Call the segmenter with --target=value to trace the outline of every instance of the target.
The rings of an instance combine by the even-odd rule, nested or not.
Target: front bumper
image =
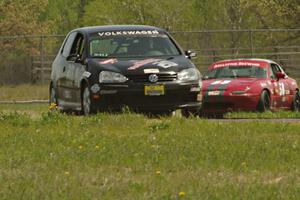
[[[247,94],[243,95],[233,95],[213,96],[203,96],[203,104],[201,110],[202,112],[207,113],[223,113],[237,111],[255,111],[257,108],[258,103],[259,99],[259,95],[252,95]]]
[[[105,110],[109,109],[116,110],[123,108],[121,107],[127,106],[134,110],[146,111],[151,110],[166,110],[174,110],[180,108],[196,108],[200,109],[202,102],[202,97],[201,90],[198,83],[183,83],[170,82],[166,83],[157,83],[164,86],[165,90],[165,95],[153,96],[145,96],[145,85],[150,85],[145,83],[127,84],[106,84],[100,85],[100,91],[92,93],[92,100],[95,106],[100,110]]]

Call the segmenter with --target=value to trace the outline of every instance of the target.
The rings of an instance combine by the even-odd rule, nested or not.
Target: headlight
[[[182,81],[196,81],[200,79],[201,75],[199,71],[197,69],[193,68],[188,68],[190,69],[185,69],[179,72],[178,75],[178,79]]]
[[[122,83],[127,81],[128,79],[126,77],[119,73],[107,71],[102,71],[99,75],[99,82],[102,83]]]

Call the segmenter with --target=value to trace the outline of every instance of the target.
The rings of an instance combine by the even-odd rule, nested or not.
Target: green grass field
[[[100,114],[88,117],[70,116],[54,112],[49,112],[46,104],[32,105],[0,105],[0,199],[159,199],[296,199],[300,199],[300,123],[245,122],[236,123],[212,121],[196,118],[189,119],[177,117],[148,118],[142,115],[129,113],[113,114]]]
[[[0,86],[0,101],[6,101],[25,100],[47,100],[49,97],[49,88],[48,84],[44,85],[30,84],[25,84],[21,85]]]

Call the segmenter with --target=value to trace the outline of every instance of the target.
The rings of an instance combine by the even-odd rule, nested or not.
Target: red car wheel
[[[265,90],[263,90],[260,96],[259,102],[258,105],[258,111],[260,112],[264,112],[270,110],[270,98],[269,93]]]

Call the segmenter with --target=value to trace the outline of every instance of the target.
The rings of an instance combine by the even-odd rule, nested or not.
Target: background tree
[[[45,34],[49,32],[49,27],[47,22],[40,20],[41,13],[43,13],[48,3],[48,0],[33,0],[29,1],[17,0],[2,0],[0,3],[0,11],[1,15],[0,20],[0,35],[18,35]]]

